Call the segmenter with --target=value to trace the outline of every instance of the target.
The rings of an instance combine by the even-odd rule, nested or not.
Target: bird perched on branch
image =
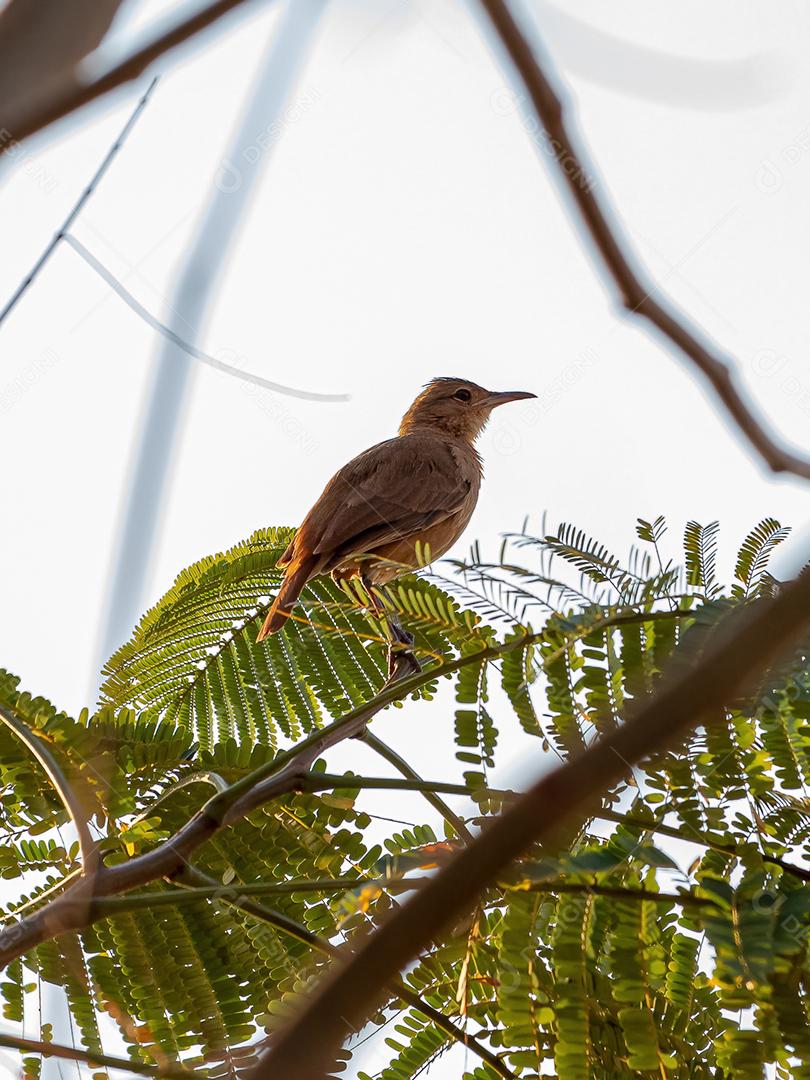
[[[493,408],[506,403],[536,396],[525,391],[491,392],[470,381],[454,378],[435,378],[424,388],[403,417],[397,437],[381,442],[357,456],[336,473],[302,523],[277,565],[286,569],[284,580],[256,640],[260,641],[279,630],[290,615],[304,586],[314,576],[330,572],[335,580],[359,576],[376,611],[380,611],[376,596],[390,580],[444,554],[460,538],[476,506],[482,475],[482,461],[473,444],[486,424]],[[394,622],[389,623],[395,638],[402,645],[409,646],[413,639]]]

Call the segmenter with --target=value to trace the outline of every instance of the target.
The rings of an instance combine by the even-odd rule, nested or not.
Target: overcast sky
[[[247,15],[162,64],[162,78],[132,135],[73,231],[155,317],[170,321],[173,285],[210,193],[261,154],[266,168],[206,314],[200,343],[209,353],[273,380],[320,393],[350,393],[348,403],[306,402],[257,390],[207,368],[196,369],[186,401],[159,542],[140,607],[156,601],[182,567],[269,524],[297,524],[337,465],[391,433],[419,387],[434,375],[463,375],[496,389],[531,389],[540,399],[502,409],[482,439],[487,475],[478,509],[460,550],[476,537],[493,551],[502,532],[529,523],[574,521],[622,553],[632,540],[635,518],[666,514],[678,536],[689,518],[721,520],[724,557],[759,518],[772,514],[806,536],[807,494],[803,484],[769,476],[729,428],[686,363],[615,311],[568,216],[517,95],[494,57],[473,6],[439,0],[328,0],[318,21],[307,62],[268,141],[260,127],[235,161],[223,162],[230,135],[283,6],[253,3]],[[565,7],[525,0],[564,78],[599,171],[594,183],[610,197],[640,256],[665,290],[729,353],[750,396],[788,440],[810,451],[810,321],[807,316],[810,161],[810,8],[795,1],[773,6],[740,0],[652,5],[636,0],[569,0]],[[134,444],[159,345],[158,337],[64,244],[0,331],[0,445],[5,464],[0,552],[0,663],[67,709],[80,709],[96,679],[98,641]],[[145,82],[31,142],[0,163],[0,306],[58,227],[135,104]],[[133,0],[117,25],[108,55],[125,51],[147,27],[184,6],[164,0]],[[397,743],[421,765],[431,762],[420,710],[407,710],[414,726]],[[457,1058],[433,1068],[431,1078],[459,1076]]]

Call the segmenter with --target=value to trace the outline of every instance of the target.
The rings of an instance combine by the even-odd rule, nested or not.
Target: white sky
[[[575,521],[623,554],[637,518],[666,514],[678,535],[687,519],[721,520],[726,558],[749,527],[766,514],[805,531],[807,494],[801,483],[769,477],[722,421],[687,367],[638,328],[618,319],[562,207],[502,73],[489,52],[472,8],[445,0],[331,0],[257,196],[208,315],[202,346],[269,378],[314,390],[352,393],[349,404],[318,404],[258,393],[205,368],[196,374],[145,604],[158,598],[181,568],[267,524],[296,524],[337,465],[390,433],[421,384],[436,374],[459,374],[499,389],[530,389],[545,397],[501,410],[482,440],[487,480],[467,537],[491,546],[525,518]],[[795,1],[774,7],[742,0],[652,5],[636,0],[571,0],[564,8],[525,0],[571,88],[586,137],[623,224],[652,273],[734,358],[749,393],[789,440],[810,450],[810,324],[807,318],[807,240],[810,223],[810,77],[806,70],[810,9]],[[86,703],[134,436],[158,343],[155,335],[64,245],[0,331],[0,450],[6,463],[0,536],[0,664],[20,674],[26,687],[74,710]],[[279,7],[258,4],[248,16],[161,66],[164,76],[138,126],[73,231],[155,315],[166,321],[173,283]],[[11,293],[69,209],[134,105],[142,84],[34,141],[0,166],[0,304]],[[385,729],[417,766],[431,772],[437,720],[410,709],[407,735],[397,714]],[[140,0],[117,26],[114,48],[126,50],[136,31],[181,6],[164,0]],[[445,1058],[430,1078],[459,1076],[458,1060]]]

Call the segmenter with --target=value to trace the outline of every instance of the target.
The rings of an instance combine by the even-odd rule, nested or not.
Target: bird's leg
[[[421,664],[413,652],[414,636],[403,628],[395,608],[386,589],[382,585],[373,586],[367,574],[361,574],[361,580],[375,614],[384,620],[389,632],[388,661],[388,681],[392,682],[406,675],[421,672]],[[379,593],[387,600],[388,606],[381,602]]]
[[[369,600],[369,605],[376,617],[387,619],[388,614],[368,574],[361,572],[359,576],[365,592]]]
[[[394,681],[409,674],[419,673],[421,669],[421,664],[413,651],[414,636],[402,626],[398,614],[387,590],[382,586],[377,586],[387,600],[389,606],[386,610],[386,619],[392,639],[392,643],[389,647],[388,659],[389,671],[389,681]]]

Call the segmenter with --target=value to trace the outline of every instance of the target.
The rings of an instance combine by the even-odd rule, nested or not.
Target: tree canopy
[[[768,518],[743,539],[729,586],[717,581],[717,524],[687,526],[680,561],[669,559],[665,522],[638,522],[638,546],[622,561],[574,526],[508,536],[497,559],[486,561],[478,550],[451,568],[400,579],[390,596],[415,640],[424,673],[386,689],[386,628],[368,612],[361,588],[318,579],[307,587],[301,612],[281,633],[257,645],[255,633],[281,573],[274,567],[291,531],[271,528],[186,570],[107,665],[99,709],[70,718],[5,672],[0,680],[0,874],[7,880],[1,948],[5,1018],[26,1027],[4,1041],[23,1050],[26,1076],[38,1076],[44,1040],[36,1001],[43,981],[64,988],[82,1056],[100,1066],[126,1063],[144,1073],[237,1077],[251,1070],[265,1043],[337,961],[516,796],[490,782],[503,752],[519,749],[534,766],[575,756],[654,692],[661,673],[695,651],[720,622],[778,590],[767,560],[788,531]],[[597,1077],[761,1077],[768,1062],[783,1076],[801,1076],[810,1060],[806,939],[810,921],[808,776],[810,772],[810,689],[801,649],[678,744],[661,749],[593,805],[554,848],[534,846],[392,986],[370,1025],[343,1049],[344,1064],[373,1031],[381,1028],[391,1057],[379,1080],[414,1078],[456,1042],[467,1044],[467,1078],[557,1076],[564,1080]],[[374,734],[373,716],[407,697],[453,729],[456,753],[425,778]],[[215,823],[171,871],[152,876],[142,858],[184,831],[203,807],[218,808]],[[409,828],[371,818],[369,791],[412,790],[424,795],[425,820]],[[375,775],[328,772],[328,748],[350,734],[366,740],[381,758]],[[25,930],[78,882],[83,868],[89,889],[56,917]],[[277,782],[303,747],[311,752],[289,785]],[[104,873],[146,866],[108,887]],[[127,1051],[109,1052],[111,1025]]]

